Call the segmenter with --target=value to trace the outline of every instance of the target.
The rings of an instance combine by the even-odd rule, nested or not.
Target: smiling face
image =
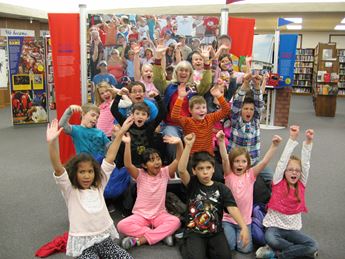
[[[224,57],[220,62],[220,64],[219,65],[222,70],[226,71],[230,70],[232,66],[232,61],[228,58],[230,57]]]
[[[201,183],[204,185],[209,186],[213,184],[212,177],[214,173],[214,167],[211,162],[207,161],[201,161],[191,170],[193,170],[193,174],[196,175],[200,183]]]
[[[92,162],[90,161],[84,161],[78,163],[77,176],[77,181],[79,185],[82,189],[89,189],[93,183],[95,178],[95,173]]]
[[[143,163],[143,166],[147,171],[149,175],[154,176],[158,175],[160,172],[162,165],[162,161],[158,153],[151,153],[149,159],[144,165]]]
[[[130,95],[129,96],[133,103],[143,102],[144,100],[145,91],[141,85],[134,85],[131,89]]]
[[[153,79],[153,71],[151,66],[149,65],[144,65],[142,69],[142,77],[145,82],[147,82],[152,83]]]
[[[239,175],[243,175],[241,174],[245,173],[248,168],[248,162],[247,158],[245,154],[243,154],[234,158],[233,162],[231,167],[234,174]]]
[[[138,110],[134,110],[133,112],[133,116],[134,122],[137,127],[142,127],[147,120],[148,118],[149,117],[147,112],[146,111]]]
[[[244,122],[250,122],[252,119],[254,115],[254,104],[252,103],[244,103],[241,110],[241,115]]]
[[[110,90],[105,87],[102,87],[98,88],[98,90],[100,97],[102,101],[108,101],[112,99],[112,94]]]
[[[206,103],[195,103],[191,109],[190,108],[190,112],[192,117],[193,118],[197,120],[201,120],[205,119],[205,117],[207,113],[207,107]]]
[[[83,113],[82,119],[81,121],[81,125],[87,128],[94,128],[96,126],[99,115],[99,113],[93,110],[91,110],[86,113]]]
[[[190,77],[191,73],[191,71],[187,68],[182,67],[180,68],[176,71],[176,73],[178,82],[183,83],[187,83]]]
[[[293,186],[297,183],[301,176],[301,165],[300,161],[290,159],[290,160],[285,171],[285,173],[284,175],[289,185]]]
[[[200,70],[204,69],[204,58],[198,53],[194,53],[192,57],[192,64],[194,69],[196,70]]]

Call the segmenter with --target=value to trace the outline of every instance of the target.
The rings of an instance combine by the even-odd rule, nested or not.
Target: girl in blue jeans
[[[285,258],[308,257],[312,258],[317,256],[318,246],[316,242],[310,237],[301,232],[302,224],[301,214],[307,211],[305,200],[305,190],[309,172],[310,164],[310,158],[314,133],[313,129],[308,129],[305,133],[306,139],[303,143],[301,160],[292,154],[294,148],[299,144],[296,140],[298,136],[299,130],[299,126],[290,126],[290,138],[287,143],[279,161],[273,178],[272,195],[268,205],[268,211],[263,221],[263,225],[267,228],[265,235],[265,239],[268,246],[259,248],[256,253],[256,258]]]

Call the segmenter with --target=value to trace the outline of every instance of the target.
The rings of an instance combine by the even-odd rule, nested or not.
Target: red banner
[[[72,104],[81,105],[81,92],[80,69],[80,41],[79,14],[48,14],[49,26],[51,39],[54,76],[56,99],[56,103],[57,117],[60,119],[66,109]],[[59,139],[61,161],[64,163],[75,154],[75,149],[71,137],[62,133]],[[74,115],[70,120],[70,124],[80,124],[80,115]]]
[[[242,0],[226,0],[226,4],[231,4],[235,2],[244,1]]]
[[[232,38],[231,53],[238,57],[243,56],[251,56],[252,54],[253,43],[254,33],[255,19],[244,18],[240,18],[228,17],[228,35]]]

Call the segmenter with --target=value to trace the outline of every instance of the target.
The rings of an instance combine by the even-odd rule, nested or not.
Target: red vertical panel
[[[50,32],[52,49],[52,56],[54,73],[54,77],[56,96],[56,107],[58,120],[60,119],[66,109],[72,104],[81,105],[81,92],[80,69],[80,39],[79,14],[48,14]],[[63,164],[75,154],[75,149],[71,137],[63,133],[62,133],[59,139],[60,151],[60,156]],[[69,122],[72,124],[80,124],[80,115],[73,115]]]

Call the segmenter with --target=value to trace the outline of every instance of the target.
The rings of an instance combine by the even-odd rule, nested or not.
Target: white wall
[[[319,42],[322,43],[328,43],[329,41],[329,35],[340,35],[338,36],[332,36],[331,41],[337,43],[337,49],[345,49],[345,31],[339,32],[334,31],[328,32],[307,32],[295,31],[287,32],[285,31],[281,34],[290,33],[302,34],[302,38],[300,36],[298,40],[302,39],[302,44],[302,48],[315,48]],[[263,32],[259,31],[261,32],[256,32],[254,33],[261,34],[267,34],[265,33],[271,34],[275,32]],[[299,49],[300,45],[299,41],[297,46]]]

